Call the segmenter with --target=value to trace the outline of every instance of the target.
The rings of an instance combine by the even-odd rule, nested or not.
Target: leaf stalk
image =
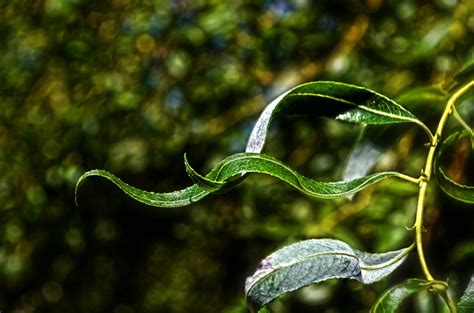
[[[419,185],[421,183],[422,177],[415,178],[408,175],[403,174],[401,173],[397,173],[397,177],[412,183]]]

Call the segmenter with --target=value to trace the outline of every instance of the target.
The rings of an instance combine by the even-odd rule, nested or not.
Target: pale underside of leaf
[[[362,252],[352,248],[347,244],[341,241],[332,239],[313,239],[299,242],[285,247],[273,253],[260,262],[256,272],[251,277],[247,278],[245,290],[247,300],[251,308],[258,309],[284,293],[295,290],[308,285],[335,278],[355,279],[365,284],[373,283],[387,276],[402,264],[413,245],[404,249],[383,253],[370,253]]]
[[[403,301],[410,296],[418,292],[431,288],[434,285],[441,283],[437,281],[430,281],[419,279],[408,279],[402,283],[395,286],[386,291],[382,294],[374,305],[371,309],[370,313],[394,313]]]
[[[269,125],[272,118],[273,111],[278,104],[289,91],[284,93],[279,96],[266,106],[264,110],[255,124],[250,136],[247,142],[246,150],[244,151],[251,153],[258,153],[262,151],[266,138]]]
[[[474,276],[471,276],[471,279],[468,286],[465,291],[457,305],[457,309],[458,313],[473,313],[474,311]]]
[[[382,148],[380,147],[374,142],[369,138],[363,138],[358,143],[353,149],[345,166],[343,176],[343,180],[349,180],[361,177],[366,175],[371,169],[375,164],[377,160],[382,153]]]
[[[367,125],[364,129],[358,141],[352,150],[344,169],[343,180],[352,179],[366,175],[374,166],[383,152],[396,142],[397,138],[407,130],[409,126],[393,125],[388,125],[382,129],[373,125]],[[447,101],[447,94],[438,86],[434,85],[424,86],[412,89],[396,97],[396,102],[401,104],[404,108],[409,108],[411,112],[422,114],[428,119],[439,115],[443,107],[443,103]]]
[[[366,88],[343,83],[319,81],[300,85],[281,95],[270,103],[262,113],[256,123],[247,143],[246,152],[261,152],[264,146],[269,125],[271,121],[281,115],[308,115],[329,117],[348,122],[368,124],[387,124],[408,122],[417,124],[430,134],[426,126],[411,113],[394,101],[380,94]]]

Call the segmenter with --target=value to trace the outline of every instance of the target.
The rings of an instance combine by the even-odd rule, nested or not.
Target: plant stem
[[[440,294],[443,299],[447,305],[451,313],[456,313],[457,311],[456,307],[454,303],[450,297],[449,296],[447,292],[447,290],[445,290]]]
[[[474,81],[471,81],[462,87],[454,93],[448,101],[438,124],[437,129],[431,141],[425,165],[420,178],[420,186],[417,207],[415,225],[415,231],[417,250],[421,267],[427,280],[432,281],[435,280],[430,272],[424,255],[422,237],[423,230],[424,202],[427,189],[431,177],[435,152],[444,128],[449,116],[453,111],[455,102],[470,88],[474,85]],[[456,309],[452,301],[445,290],[440,293],[450,309],[450,312],[455,313]]]
[[[398,177],[405,180],[415,184],[419,185],[422,179],[421,177],[417,178],[412,177],[401,173],[397,173],[397,177]]]

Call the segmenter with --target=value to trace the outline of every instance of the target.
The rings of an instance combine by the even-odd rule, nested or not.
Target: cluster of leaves
[[[382,125],[404,123],[412,123],[422,128],[427,134],[432,145],[436,146],[446,121],[440,121],[442,129],[434,137],[428,127],[407,110],[392,100],[371,90],[347,84],[332,82],[313,82],[298,86],[281,95],[268,105],[255,124],[247,143],[247,152],[233,155],[220,162],[205,176],[200,175],[189,164],[185,156],[185,164],[189,175],[195,183],[192,187],[169,193],[157,193],[144,191],[131,186],[107,171],[101,170],[88,171],[79,178],[76,189],[85,178],[92,176],[100,176],[108,179],[133,198],[143,203],[158,207],[175,207],[188,205],[201,199],[211,193],[226,191],[242,182],[250,172],[270,175],[284,181],[307,195],[317,198],[333,198],[350,195],[388,177],[400,177],[416,183],[423,182],[396,172],[381,172],[349,180],[337,182],[322,182],[306,178],[277,159],[262,153],[270,123],[281,115],[287,114],[294,115],[310,114],[310,115],[330,117],[343,121],[368,125]],[[262,260],[255,274],[247,279],[245,289],[246,297],[251,308],[258,310],[280,295],[310,284],[336,278],[349,278],[368,284],[381,280],[402,264],[414,245],[401,250],[375,254],[358,251],[342,241],[327,239],[303,241],[284,247]],[[445,283],[428,280],[410,280],[387,291],[372,308],[372,312],[393,312],[407,296],[421,290],[444,284],[446,290]],[[433,165],[437,170],[440,185],[445,192],[456,199],[474,204],[474,187],[465,186],[455,182],[447,176],[438,162],[446,149],[458,138],[461,131],[450,136],[443,142]],[[471,285],[474,277],[458,305],[459,313],[468,313],[473,309],[474,302]],[[474,68],[470,66],[466,71],[470,80]],[[468,135],[474,140],[471,128],[467,128]],[[468,127],[462,118],[457,116],[463,126]],[[464,89],[473,86],[472,80]],[[446,109],[456,111],[455,106]],[[451,98],[447,104],[453,104]],[[434,162],[431,158],[426,162]],[[427,178],[422,175],[420,179]]]

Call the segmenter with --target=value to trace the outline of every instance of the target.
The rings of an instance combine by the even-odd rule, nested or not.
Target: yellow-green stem
[[[471,81],[454,93],[448,101],[443,113],[438,124],[437,129],[434,135],[431,139],[430,146],[425,164],[420,181],[420,186],[417,207],[415,225],[415,231],[417,250],[421,267],[427,280],[431,281],[435,280],[430,272],[424,255],[422,238],[423,230],[424,204],[427,189],[431,176],[435,152],[444,128],[449,116],[453,112],[454,105],[458,98],[474,85],[474,81]],[[455,313],[456,309],[452,301],[445,290],[440,294],[441,295],[449,307],[450,312]]]
[[[451,313],[456,313],[457,311],[456,307],[454,303],[449,296],[447,292],[447,290],[445,290],[440,294],[443,299],[447,305]]]

